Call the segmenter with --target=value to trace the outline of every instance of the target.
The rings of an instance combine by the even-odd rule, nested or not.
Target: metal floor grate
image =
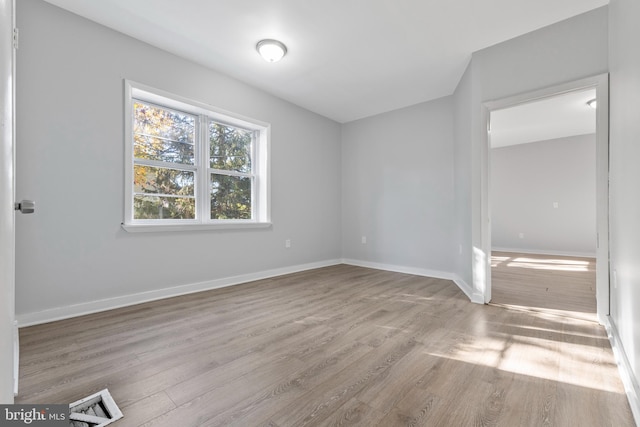
[[[106,426],[123,417],[122,413],[109,393],[108,388],[70,404],[70,427],[101,427]]]

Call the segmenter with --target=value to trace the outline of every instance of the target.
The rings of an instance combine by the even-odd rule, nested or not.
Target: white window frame
[[[124,125],[125,133],[124,216],[122,227],[129,232],[182,231],[239,228],[262,228],[270,226],[270,185],[269,164],[270,124],[252,119],[138,83],[128,80],[124,80],[125,92]],[[133,175],[135,161],[134,156],[133,111],[134,100],[138,100],[169,109],[175,110],[196,116],[195,165],[170,164],[177,169],[195,171],[195,179],[196,219],[134,219],[133,203],[134,189]],[[252,170],[249,174],[252,178],[252,219],[231,219],[219,220],[210,218],[211,195],[209,187],[211,173],[239,176],[248,175],[227,170],[221,171],[209,167],[209,144],[208,125],[209,121],[220,123],[253,131],[254,135],[252,146]],[[167,167],[163,162],[143,161],[144,164]]]

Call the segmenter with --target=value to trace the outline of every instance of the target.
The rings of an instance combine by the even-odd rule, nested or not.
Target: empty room
[[[2,107],[0,210],[0,425],[143,426],[635,426],[640,420],[640,307],[639,139],[640,35],[640,5],[634,0],[336,1],[260,1],[0,0]],[[533,124],[526,143],[495,147],[500,112],[568,96],[591,121],[589,130],[566,135],[537,136],[544,126]]]
[[[596,91],[592,88],[552,96],[492,112],[490,136],[490,192],[492,267],[492,303],[551,310],[561,310],[564,315],[595,319],[597,314],[596,281],[596,268],[598,240],[596,200],[597,196],[598,164],[607,163],[606,152],[604,159],[596,158],[598,137],[596,133]]]

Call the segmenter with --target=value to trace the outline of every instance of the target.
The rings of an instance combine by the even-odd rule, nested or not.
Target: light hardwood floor
[[[492,256],[492,304],[522,307],[590,320],[596,322],[596,282],[595,259],[590,258],[499,252],[493,251]]]
[[[21,329],[21,371],[19,403],[67,403],[107,387],[125,415],[113,427],[132,426],[422,426],[634,426],[633,421],[605,332],[595,322],[538,311],[472,304],[451,281],[339,265],[203,293],[199,293],[28,328]]]

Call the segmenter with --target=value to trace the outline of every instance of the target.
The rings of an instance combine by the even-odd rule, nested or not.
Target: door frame
[[[484,102],[481,107],[481,116],[484,127],[481,144],[482,149],[481,212],[482,218],[481,245],[488,261],[485,271],[484,302],[488,304],[491,300],[491,216],[490,153],[489,136],[491,111],[510,107],[571,92],[594,88],[596,92],[597,107],[596,112],[596,216],[597,238],[596,261],[596,296],[598,321],[603,325],[610,312],[610,266],[609,243],[609,74],[605,73],[501,99]]]
[[[17,329],[15,321],[15,213],[14,208],[15,192],[14,179],[15,150],[15,50],[14,46],[15,0],[0,0],[0,91],[0,172],[0,242],[0,404],[14,404],[14,395],[17,391]]]

